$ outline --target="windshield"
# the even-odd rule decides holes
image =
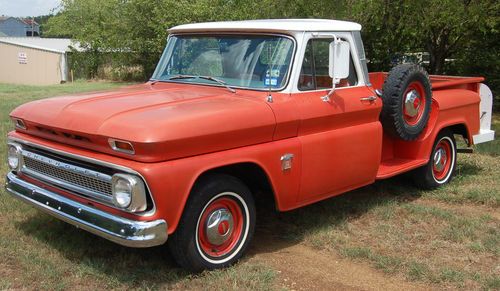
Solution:
[[[270,87],[275,89],[284,87],[287,81],[293,50],[293,41],[288,38],[279,36],[227,35],[178,35],[170,38],[151,80],[209,84],[213,85],[221,85],[205,78],[196,78],[192,76],[212,77],[223,82],[229,86],[256,89],[266,89]]]

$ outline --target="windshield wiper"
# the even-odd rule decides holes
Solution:
[[[176,75],[167,79],[167,80],[184,79],[198,78],[198,76],[190,75]],[[165,80],[157,79],[150,79],[151,85],[153,85],[159,82],[165,82]]]
[[[191,79],[198,78],[198,76],[192,75],[185,75],[179,74],[181,75],[176,75],[168,78],[168,80],[185,79]]]
[[[235,93],[236,93],[236,90],[231,87],[225,82],[221,80],[211,76],[198,76],[198,78],[212,81],[216,82],[222,85],[227,88],[230,92]]]
[[[204,76],[188,75],[184,75],[180,74],[182,75],[176,75],[168,78],[168,80],[187,79],[192,79],[197,78],[212,81],[217,83],[227,88],[230,92],[235,93],[236,93],[236,90],[231,87],[225,82],[221,80],[211,76]]]

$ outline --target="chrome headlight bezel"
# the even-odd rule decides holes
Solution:
[[[8,166],[11,171],[18,171],[21,169],[23,161],[22,156],[22,149],[21,145],[18,144],[13,142],[8,142],[7,157],[7,162]],[[17,159],[17,165],[13,166],[11,163],[11,158],[16,159]],[[10,151],[13,150],[13,152]]]
[[[119,173],[112,175],[111,185],[112,185],[113,204],[117,207],[124,210],[131,212],[138,212],[145,211],[147,207],[146,189],[143,180],[139,177],[134,175]],[[124,183],[129,186],[127,190],[120,190],[116,187],[120,183]],[[120,201],[123,201],[122,197],[127,197],[128,194],[129,203],[120,203]]]

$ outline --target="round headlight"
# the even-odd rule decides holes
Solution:
[[[8,147],[8,165],[11,170],[19,170],[21,161],[21,148],[19,145],[15,144],[9,144]]]
[[[140,211],[144,211],[147,207],[146,193],[144,185],[142,179],[138,177],[133,175],[123,174],[122,173],[113,175],[112,180],[112,187],[113,201],[114,205],[125,210],[133,212]]]
[[[132,186],[128,180],[121,178],[117,179],[114,185],[113,190],[113,200],[115,205],[122,208],[125,208],[129,206],[132,200]]]

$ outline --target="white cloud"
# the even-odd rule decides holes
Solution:
[[[59,0],[0,0],[0,15],[20,17],[21,16],[35,16],[44,15],[52,13],[53,9],[57,8],[61,1]]]

